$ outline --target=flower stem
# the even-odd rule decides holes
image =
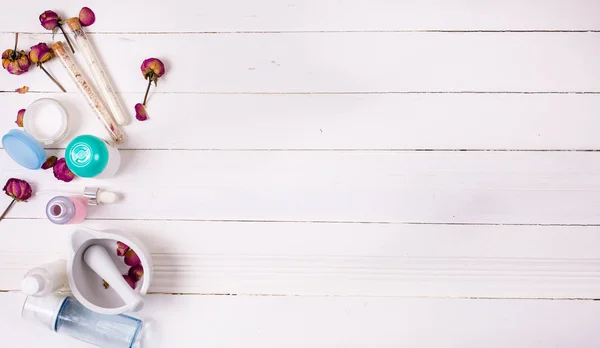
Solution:
[[[62,85],[44,68],[42,64],[39,64],[39,66],[54,83],[63,91],[61,92],[66,92],[66,91]]]
[[[12,55],[12,59],[15,60],[17,59],[17,53],[18,37],[18,32],[16,32],[15,35],[15,46]]]
[[[149,83],[148,84],[144,99],[143,104],[145,107],[146,105],[146,103],[149,91],[151,86],[152,80],[152,78],[148,78]]]
[[[12,201],[2,214],[0,217],[0,221],[4,218],[13,206],[15,204],[16,200],[17,199],[13,199]]]
[[[75,53],[75,51],[72,45],[68,36],[65,32],[62,26],[63,25],[58,25],[58,26],[62,32],[65,37],[66,40],[73,54]]]

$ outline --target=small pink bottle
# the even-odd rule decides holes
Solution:
[[[72,197],[58,196],[51,199],[46,206],[46,215],[50,221],[56,224],[75,224],[84,221],[87,214],[87,204],[88,198],[84,197]]]

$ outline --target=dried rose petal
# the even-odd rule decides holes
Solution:
[[[103,280],[103,287],[106,289],[108,289],[110,285],[105,281],[107,280]]]
[[[128,275],[123,275],[123,277],[125,280],[129,285],[132,289],[135,289],[136,285],[134,280]]]
[[[135,282],[139,281],[143,276],[144,272],[143,266],[140,264],[130,268],[128,274]]]
[[[139,103],[135,105],[136,119],[140,121],[144,121],[148,119],[148,116],[145,108],[143,104]]]
[[[17,118],[15,122],[18,126],[19,127],[23,127],[23,122],[26,109],[22,109],[18,111]]]
[[[91,25],[94,24],[95,20],[95,15],[93,11],[88,7],[84,7],[80,10],[79,15],[79,20],[81,24],[81,26],[86,27]]]
[[[53,172],[55,177],[59,180],[66,182],[70,182],[74,179],[75,175],[67,166],[65,158],[60,158],[62,159],[58,159],[53,168]]]
[[[41,168],[44,170],[54,167],[57,162],[57,157],[55,156],[49,156],[44,163]]]
[[[29,87],[28,86],[24,86],[20,88],[18,88],[14,91],[18,93],[21,94],[25,94],[29,91]]]
[[[137,254],[135,253],[133,249],[129,249],[124,255],[124,263],[129,266],[135,266],[141,264],[141,261]]]
[[[14,178],[10,178],[6,183],[3,190],[7,195],[18,201],[27,201],[31,197],[32,193],[32,189],[30,185],[27,181],[19,179]]]
[[[118,256],[124,256],[126,252],[130,249],[129,246],[119,241],[117,241],[117,248],[116,252]]]

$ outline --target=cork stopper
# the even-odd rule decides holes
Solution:
[[[53,52],[57,55],[64,55],[66,54],[63,43],[60,41],[57,42],[51,45],[51,48]]]
[[[78,17],[74,17],[65,21],[65,22],[71,30],[76,31],[76,30],[80,30],[82,29],[81,24]]]

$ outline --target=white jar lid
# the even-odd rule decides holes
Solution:
[[[45,146],[57,143],[63,140],[67,134],[69,128],[69,124],[67,112],[60,103],[56,100],[48,98],[43,98],[35,101],[27,107],[23,120],[24,130]]]

